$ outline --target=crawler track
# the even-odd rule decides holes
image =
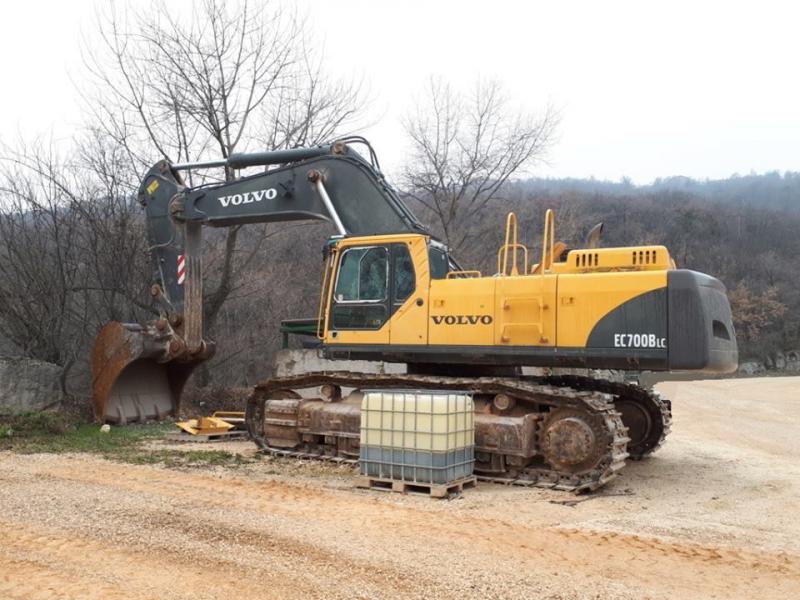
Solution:
[[[535,378],[531,380],[558,386],[563,386],[582,391],[594,391],[612,395],[617,409],[622,415],[629,432],[628,452],[631,459],[639,460],[648,456],[662,446],[671,429],[672,420],[671,401],[662,397],[659,393],[634,384],[617,382],[580,376],[566,375],[544,378]]]
[[[476,399],[476,421],[482,421],[484,429],[476,428],[476,456],[484,456],[476,464],[476,474],[483,480],[508,484],[545,487],[573,491],[588,491],[596,489],[612,479],[623,466],[628,455],[626,446],[629,439],[619,411],[614,407],[614,397],[605,391],[573,388],[554,381],[496,377],[473,378],[417,375],[390,375],[341,372],[322,372],[270,379],[256,386],[247,404],[246,425],[250,436],[262,451],[276,455],[329,460],[339,462],[357,462],[353,444],[359,433],[357,425],[343,426],[338,430],[313,430],[299,415],[302,391],[323,386],[363,389],[416,389],[469,391]],[[522,423],[526,418],[536,421],[524,453],[506,454],[492,444],[481,445],[494,427],[504,427],[504,411],[492,411],[490,399],[500,393],[516,399],[515,417]],[[575,463],[575,469],[564,468],[557,443],[552,442],[553,422],[560,418],[580,423],[593,441],[589,458]],[[267,431],[268,426],[283,428],[283,440],[276,444]],[[287,431],[297,433],[297,443],[286,443]],[[348,451],[342,451],[342,441],[349,443]]]

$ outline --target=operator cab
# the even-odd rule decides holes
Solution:
[[[376,236],[353,239],[337,239],[331,248],[332,254],[338,254],[330,306],[328,329],[333,330],[333,337],[338,337],[338,330],[379,330],[406,302],[428,278],[432,280],[446,279],[449,272],[458,268],[449,256],[446,245],[422,235],[397,234],[399,235]],[[412,259],[412,250],[418,255],[427,247],[427,262]],[[420,302],[423,295],[428,293],[420,291]]]

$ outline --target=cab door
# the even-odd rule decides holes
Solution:
[[[389,344],[389,329],[388,324],[391,308],[390,287],[390,265],[391,259],[390,248],[385,245],[365,245],[345,248],[339,257],[338,268],[331,300],[328,342],[336,344]]]
[[[336,344],[426,344],[428,335],[427,322],[427,305],[429,278],[425,239],[420,237],[409,241],[351,247],[343,249],[339,259],[332,297],[327,343]]]
[[[390,340],[392,345],[420,345],[428,343],[428,304],[430,275],[426,240],[420,237],[404,243],[391,244],[391,292],[392,304],[391,309]]]

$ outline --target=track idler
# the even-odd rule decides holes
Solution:
[[[182,390],[187,380],[195,368],[213,355],[214,345],[204,343],[199,352],[192,354],[188,353],[179,328],[173,328],[167,319],[163,318],[143,324],[112,322],[102,328],[95,339],[92,356],[92,381],[94,414],[97,421],[120,424],[157,420],[178,415]]]

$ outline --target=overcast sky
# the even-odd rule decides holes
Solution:
[[[479,76],[501,80],[516,105],[535,111],[549,102],[561,109],[563,121],[547,167],[538,168],[537,175],[589,177],[617,180],[625,174],[640,184],[668,175],[717,178],[737,173],[800,170],[798,147],[800,139],[800,5],[790,2],[592,2],[357,0],[299,0],[309,13],[316,41],[324,45],[327,64],[338,75],[364,77],[374,98],[369,128],[362,132],[371,139],[389,172],[401,164],[406,142],[399,121],[431,75],[442,75],[457,86],[467,86]],[[91,36],[95,3],[89,0],[53,1],[30,0],[3,4],[0,74],[4,92],[0,96],[0,137],[5,140],[42,133],[66,140],[80,121],[75,88],[81,82],[80,34]],[[167,3],[188,12],[190,0],[174,0]]]

